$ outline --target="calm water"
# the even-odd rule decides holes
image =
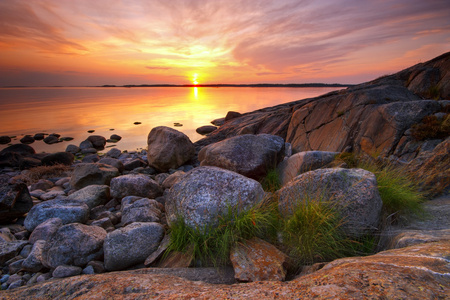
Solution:
[[[224,117],[228,111],[237,111],[242,113],[287,102],[317,96],[338,89],[336,88],[263,88],[229,87],[216,88],[206,87],[191,88],[185,87],[148,87],[144,88],[0,88],[0,135],[17,136],[12,143],[19,143],[20,138],[26,134],[33,135],[40,132],[49,133],[59,133],[63,137],[74,137],[73,141],[49,145],[39,140],[30,145],[38,152],[49,152],[64,151],[69,143],[78,145],[89,136],[88,130],[95,130],[94,134],[109,138],[112,133],[122,136],[122,140],[115,145],[122,150],[134,150],[146,147],[147,135],[153,127],[162,125],[172,127],[185,133],[194,142],[203,137],[194,131],[200,126],[207,125],[214,119]],[[182,123],[183,127],[173,127],[175,122]],[[1,150],[8,145],[0,145]],[[135,126],[133,122],[142,122]]]

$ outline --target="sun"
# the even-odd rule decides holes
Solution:
[[[195,73],[194,72],[192,81],[194,85],[198,85],[199,84],[198,79],[198,75],[199,74]]]

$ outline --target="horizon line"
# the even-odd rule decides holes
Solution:
[[[24,85],[4,86],[0,86],[0,88],[57,88],[80,87],[103,87],[107,88],[120,87],[125,87],[129,88],[134,87],[349,87],[357,84],[325,83],[289,83],[285,84],[281,83],[255,83],[253,84],[131,84],[117,85],[113,84],[95,85],[79,85],[75,86],[57,85],[52,85],[30,86]]]

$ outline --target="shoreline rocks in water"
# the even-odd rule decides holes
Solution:
[[[1,292],[5,299],[27,298],[45,294],[84,291],[93,297],[120,297],[133,290],[133,297],[154,296],[164,290],[167,295],[193,297],[227,297],[231,294],[249,297],[341,297],[345,298],[386,297],[424,298],[443,297],[449,293],[448,263],[445,259],[450,250],[448,228],[440,228],[439,234],[425,233],[433,240],[420,240],[420,234],[403,232],[394,247],[410,246],[386,251],[366,257],[345,258],[311,267],[317,270],[285,283],[261,281],[253,283],[215,286],[199,282],[195,284],[176,277],[152,274],[165,246],[160,242],[169,240],[168,229],[180,215],[191,228],[215,226],[225,209],[245,210],[269,196],[254,178],[261,179],[271,169],[282,174],[283,185],[274,195],[281,214],[288,214],[295,203],[294,193],[315,192],[334,200],[348,221],[346,231],[348,235],[360,237],[379,225],[381,203],[374,174],[360,169],[329,168],[336,153],[351,149],[368,153],[378,149],[382,160],[390,160],[422,172],[436,172],[430,181],[448,191],[450,137],[432,143],[425,141],[420,142],[421,150],[411,145],[412,138],[408,132],[416,121],[441,109],[447,103],[419,98],[424,93],[417,86],[421,81],[415,77],[405,88],[398,84],[399,79],[409,78],[415,69],[408,69],[390,77],[320,97],[245,114],[230,113],[224,124],[204,139],[194,144],[184,134],[169,127],[155,127],[148,135],[148,151],[124,152],[112,147],[105,155],[96,151],[105,146],[106,138],[91,135],[81,146],[69,146],[66,153],[36,154],[32,147],[22,144],[14,145],[0,151],[0,217],[7,224],[1,225],[0,238],[1,287],[11,291]],[[253,238],[231,251],[235,277],[237,281],[284,280],[287,273],[286,256],[274,246]],[[424,72],[423,67],[442,67],[442,77],[449,77],[450,54],[417,67],[418,73]],[[93,152],[93,162],[82,162],[74,157],[81,151]],[[448,86],[442,86],[441,97],[448,96]],[[285,150],[291,147],[290,142],[296,155]],[[73,277],[56,281],[47,279]],[[377,125],[371,130],[368,121]],[[185,268],[184,274],[194,271]],[[386,99],[388,94],[396,99]],[[387,237],[390,232],[380,232]],[[26,288],[14,289],[28,284]],[[344,132],[341,125],[349,130]]]

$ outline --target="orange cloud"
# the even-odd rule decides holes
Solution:
[[[272,1],[268,0],[254,1],[225,0],[205,1],[196,0],[180,1],[155,0],[151,1],[137,0],[116,1],[96,0],[61,1],[51,0],[29,1],[0,1],[0,69],[15,70],[14,74],[0,75],[0,85],[55,85],[72,81],[84,85],[100,84],[189,83],[193,73],[202,74],[202,83],[303,82],[317,81],[357,83],[396,68],[407,67],[411,61],[430,58],[450,49],[450,7],[446,1],[438,0],[424,1],[412,0],[360,2],[356,0],[328,1],[294,0]],[[33,74],[41,74],[33,80]]]

